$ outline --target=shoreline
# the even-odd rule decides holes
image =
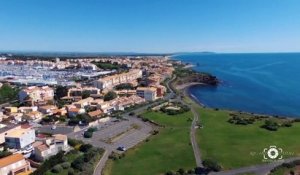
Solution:
[[[177,85],[175,88],[178,90],[183,90],[187,88],[190,88],[191,86],[202,85],[207,85],[205,83],[193,82],[184,84],[180,85]]]
[[[183,91],[184,95],[191,99],[193,101],[197,104],[202,107],[206,107],[212,109],[216,109],[214,108],[231,112],[239,112],[252,115],[256,115],[269,117],[274,118],[282,118],[295,120],[296,119],[300,119],[300,116],[283,115],[275,114],[261,113],[257,112],[245,111],[237,109],[231,109],[219,107],[213,107],[204,105],[197,97],[192,94],[191,95],[190,89],[192,86],[203,85],[207,85],[204,83],[191,82],[191,83],[184,84],[176,86],[175,89],[180,90],[178,91]],[[186,70],[187,69],[193,69],[193,64],[188,63]],[[173,57],[177,55],[171,55],[169,58],[174,61],[178,61],[179,60]],[[181,61],[184,66],[185,64],[185,62],[181,60],[179,61]],[[194,70],[198,72],[200,71]]]
[[[271,118],[283,119],[287,119],[291,120],[300,119],[300,117],[294,116],[281,116],[259,113],[254,112],[250,112],[233,109],[220,108],[218,107],[217,109],[230,112],[235,112],[242,113],[254,116],[261,116]],[[184,89],[177,89],[182,91],[184,95],[185,96],[190,99],[197,105],[198,105],[203,108],[205,108],[212,109],[212,110],[216,109],[216,108],[204,105],[201,101],[190,92],[190,89],[191,87],[199,85],[199,83],[197,84],[190,83],[186,85]],[[203,83],[201,83],[201,85],[206,85]]]

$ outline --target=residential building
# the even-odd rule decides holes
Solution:
[[[77,102],[76,102],[72,104],[78,108],[83,108],[91,104],[92,101],[93,103],[94,99],[92,97],[88,97],[88,98],[83,99]]]
[[[52,105],[46,105],[44,106],[39,106],[38,110],[43,114],[48,115],[53,115],[58,109],[56,106]]]
[[[125,108],[132,106],[136,104],[139,104],[145,102],[145,99],[140,97],[136,95],[131,95],[133,96],[126,97],[126,96],[118,98],[108,101],[101,103],[100,102],[97,106],[97,108],[102,110],[104,114],[105,113],[109,113],[115,110],[125,110]]]
[[[76,108],[74,105],[73,107],[69,107],[67,111],[68,111],[68,116],[71,117],[75,117],[77,115],[85,113],[85,109],[83,108]]]
[[[163,97],[166,91],[166,87],[161,85],[156,85],[152,87],[156,88],[156,94],[157,98],[159,98]]]
[[[53,135],[53,137],[47,138],[45,138],[42,142],[40,141],[37,143],[35,143],[34,150],[35,158],[40,161],[43,161],[50,157],[50,156],[55,155],[59,152],[62,151],[68,151],[69,149],[68,143],[68,139],[66,135],[58,134]]]
[[[54,90],[51,88],[47,86],[39,87],[35,86],[32,86],[25,88],[20,91],[18,95],[19,95],[19,100],[21,103],[29,101],[33,105],[43,103],[47,103],[45,102],[53,100],[54,96]]]
[[[31,128],[24,128],[20,127],[22,128],[14,129],[12,130],[5,135],[5,142],[8,146],[8,147],[16,149],[22,149],[32,144],[35,140],[35,130]]]
[[[156,92],[156,88],[152,87],[138,87],[137,90],[137,95],[143,98],[148,101],[152,101],[156,100],[157,97]]]
[[[88,115],[93,118],[97,118],[101,116],[103,113],[101,110],[94,110],[96,111],[89,112]]]
[[[115,86],[124,83],[131,83],[137,80],[137,79],[142,77],[142,71],[139,69],[133,69],[128,72],[114,75],[108,76],[100,79],[94,82],[94,86],[98,88],[99,89],[111,89]]]
[[[20,107],[19,106],[18,111],[22,113],[26,113],[33,112],[38,110],[38,107],[36,106],[26,107],[28,106],[22,106],[24,107]]]
[[[1,144],[5,143],[5,137],[6,135],[14,130],[19,129],[21,129],[21,125],[18,125],[14,124],[8,125],[0,124],[0,144]]]
[[[31,168],[29,162],[27,162],[22,154],[14,154],[0,159],[0,175],[16,175],[20,174],[25,173],[29,174],[31,172]]]
[[[82,96],[83,93],[87,93],[91,95],[99,94],[100,92],[100,90],[98,88],[94,87],[85,87],[81,88],[70,88],[68,91],[67,97],[68,95],[68,97],[75,96]]]
[[[38,122],[41,121],[41,120],[43,116],[43,114],[41,112],[37,111],[34,111],[24,114],[23,118],[27,120],[32,121]]]
[[[4,109],[5,113],[17,113],[18,112],[18,108],[16,107],[5,107]]]

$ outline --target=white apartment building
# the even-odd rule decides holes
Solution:
[[[89,93],[90,94],[99,94],[100,92],[100,90],[98,88],[94,87],[85,87],[81,88],[70,88],[68,91],[67,97],[68,95],[68,97],[73,96],[80,96],[85,92]]]
[[[156,92],[156,88],[152,87],[138,87],[137,90],[137,95],[143,98],[147,101],[152,101],[156,100],[157,96]]]
[[[133,69],[128,72],[105,77],[98,80],[94,81],[94,86],[98,88],[99,89],[110,89],[117,85],[124,83],[131,83],[135,81],[136,81],[137,78],[141,78],[142,76],[142,71],[139,69]]]
[[[31,144],[35,141],[35,130],[31,128],[25,128],[27,129],[19,128],[17,129],[15,129],[9,132],[5,135],[5,142],[8,146],[8,147],[16,149],[22,149]]]

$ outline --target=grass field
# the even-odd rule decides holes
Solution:
[[[126,152],[126,156],[124,158],[114,161],[109,161],[107,168],[106,166],[105,175],[119,175],[159,175],[171,170],[175,171],[179,169],[179,168],[190,169],[194,168],[196,166],[192,149],[190,142],[189,133],[191,122],[188,118],[192,118],[191,112],[173,116],[169,116],[165,114],[156,112],[146,112],[143,116],[165,126],[165,128],[161,128],[159,134],[154,136],[150,137],[150,141],[143,143],[137,147]]]
[[[212,158],[216,160],[226,169],[230,169],[232,168],[264,163],[262,161],[263,157],[262,153],[264,148],[268,148],[270,145],[274,145],[283,149],[283,151],[293,152],[294,156],[300,156],[300,139],[297,138],[298,133],[300,133],[300,123],[293,123],[293,126],[289,128],[281,128],[277,131],[270,131],[260,128],[262,121],[246,126],[238,125],[234,125],[227,122],[229,118],[229,112],[225,111],[216,111],[211,109],[203,108],[196,106],[197,110],[200,114],[201,121],[205,127],[203,129],[199,129],[197,133],[197,140],[200,146],[200,149],[202,153],[202,159],[207,158]],[[285,159],[288,156],[284,156]]]

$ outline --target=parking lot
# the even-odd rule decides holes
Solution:
[[[128,149],[136,145],[147,138],[152,130],[152,125],[145,123],[138,119],[133,117],[131,117],[126,120],[111,120],[107,122],[97,125],[98,130],[93,133],[93,138],[83,138],[83,134],[86,129],[84,129],[78,132],[69,133],[68,137],[84,141],[85,143],[89,143],[94,146],[103,148],[107,150],[118,152],[117,148],[121,146]]]

